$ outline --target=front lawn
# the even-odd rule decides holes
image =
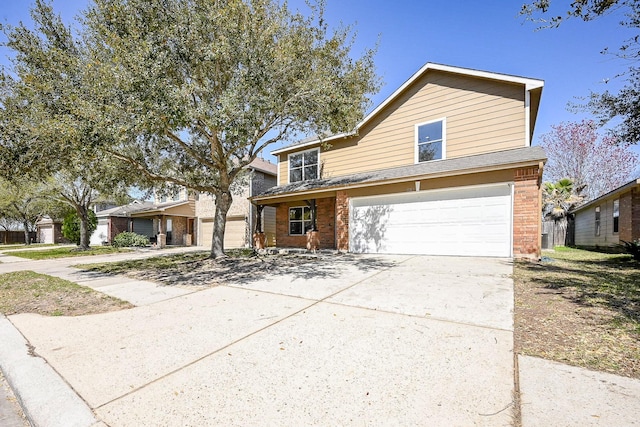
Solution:
[[[75,257],[97,255],[101,255],[122,252],[130,251],[130,249],[116,248],[108,246],[99,246],[97,247],[93,247],[87,251],[81,251],[73,247],[63,247],[51,249],[13,251],[9,252],[8,255],[35,260],[52,259],[70,257]]]
[[[12,251],[17,250],[22,250],[27,248],[42,247],[49,247],[54,246],[54,244],[44,243],[33,243],[30,245],[26,245],[23,243],[16,243],[12,244],[0,244],[0,252]]]
[[[517,261],[514,270],[515,292],[515,343],[517,352],[569,364],[631,377],[640,378],[640,263],[632,259],[630,255],[608,254],[560,247],[553,251],[544,251],[542,262]]]
[[[21,313],[35,313],[52,316],[72,316],[99,313],[124,309],[134,307],[130,303],[103,294],[86,287],[58,278],[29,271],[0,274],[0,313],[6,315]]]

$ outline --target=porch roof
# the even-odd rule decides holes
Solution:
[[[132,217],[146,217],[158,215],[176,216],[191,217],[195,217],[195,202],[190,200],[187,201],[171,202],[155,205],[148,209],[135,212],[130,215]]]
[[[332,178],[302,181],[270,188],[250,199],[254,202],[267,202],[284,196],[331,191],[407,181],[435,178],[481,172],[502,170],[531,165],[536,165],[547,160],[545,153],[540,146],[515,149],[492,153],[450,159],[417,164]]]

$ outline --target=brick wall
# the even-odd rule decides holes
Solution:
[[[633,228],[633,190],[624,194],[619,197],[619,240],[630,241],[632,240]]]
[[[183,217],[171,217],[172,221],[172,245],[184,245],[184,237],[186,233],[187,225],[187,218]],[[165,225],[166,228],[166,222]]]
[[[335,236],[335,198],[323,198],[316,200],[317,218],[317,223],[321,249],[333,249],[336,247]],[[298,202],[284,203],[279,204],[276,209],[276,240],[278,247],[306,248],[307,240],[306,235],[301,236],[297,235],[293,236],[289,235],[289,207],[300,206],[307,206],[303,200]]]
[[[513,224],[513,247],[514,257],[521,258],[539,258],[541,253],[540,251],[541,241],[541,197],[540,187],[541,179],[539,167],[528,167],[514,170],[514,201]]]
[[[336,249],[343,251],[349,251],[349,197],[345,191],[338,191],[336,195],[335,210],[337,242]]]
[[[640,189],[636,187],[632,190],[631,194],[632,210],[631,214],[632,230],[631,240],[635,241],[636,240],[640,239]]]
[[[109,242],[112,242],[114,237],[122,232],[129,230],[129,219],[121,217],[110,217],[111,225],[109,228],[110,229]]]

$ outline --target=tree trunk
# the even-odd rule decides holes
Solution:
[[[30,239],[28,223],[27,221],[23,221],[23,225],[25,242],[26,245],[30,245],[31,243]]]
[[[80,222],[80,235],[79,250],[90,250],[90,237],[88,233],[89,225],[89,221],[88,208],[85,206],[77,206],[76,209]]]
[[[211,253],[209,258],[218,258],[225,257],[224,250],[224,237],[226,225],[226,216],[232,202],[232,197],[231,192],[227,190],[228,191],[220,191],[215,193],[215,211],[213,233]]]

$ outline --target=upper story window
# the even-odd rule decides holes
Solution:
[[[445,159],[445,119],[441,119],[434,121],[416,125],[416,163]]]
[[[289,183],[314,179],[319,178],[319,149],[314,149],[312,150],[306,151],[289,155]]]
[[[613,233],[618,233],[619,231],[619,199],[613,201]]]

